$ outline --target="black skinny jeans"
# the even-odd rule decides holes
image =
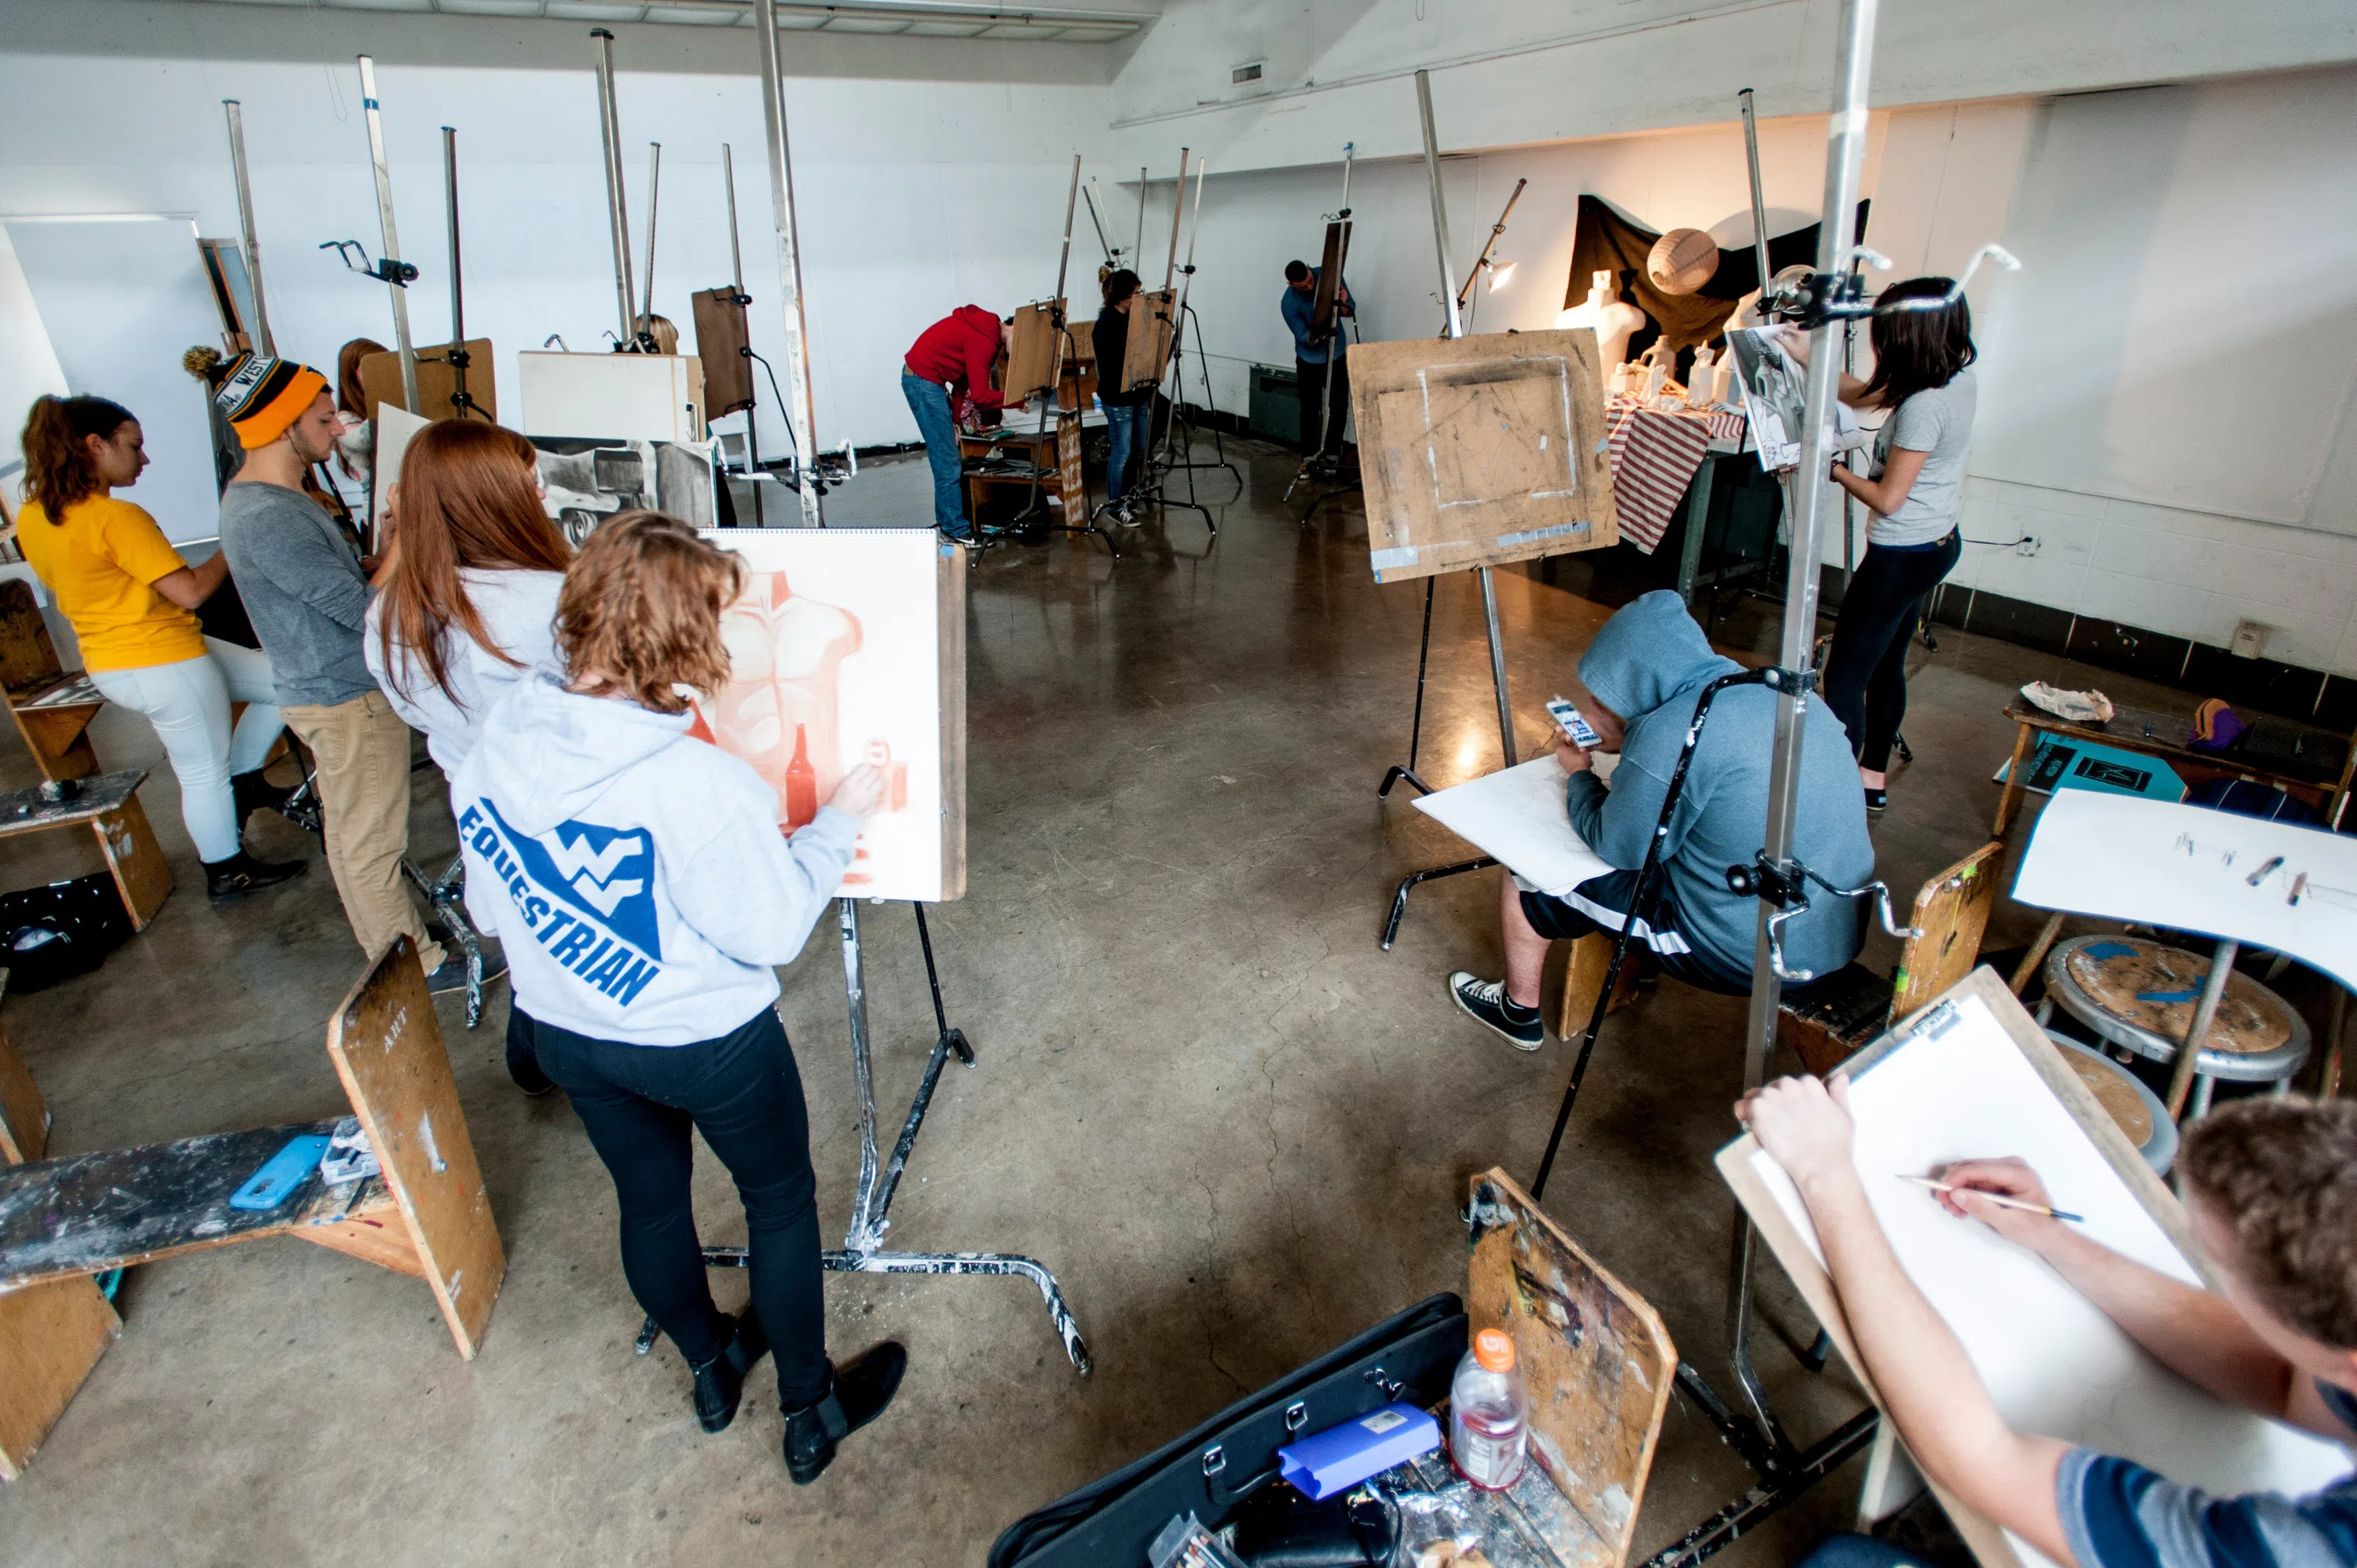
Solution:
[[[1885,772],[1906,710],[1905,660],[1910,635],[1926,596],[1952,571],[1961,556],[1961,533],[1954,532],[1928,550],[1893,549],[1869,543],[1840,605],[1824,676],[1823,695],[1843,724],[1860,766],[1869,771]]]
[[[825,1348],[820,1240],[804,1097],[789,1042],[773,1009],[765,1008],[732,1033],[680,1047],[647,1047],[587,1037],[535,1020],[529,1026],[542,1069],[564,1089],[617,1187],[624,1271],[634,1295],[692,1365],[703,1363],[723,1348],[721,1316],[713,1303],[691,1205],[692,1130],[700,1131],[735,1179],[748,1218],[752,1302],[776,1357],[780,1403],[791,1412],[823,1398],[831,1383]]]

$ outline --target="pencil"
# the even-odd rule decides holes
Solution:
[[[1901,1175],[1899,1179],[1941,1193],[1965,1191],[1999,1206],[2038,1214],[2065,1221],[2084,1222],[2082,1216],[1980,1189],[1961,1188],[1924,1177]]]

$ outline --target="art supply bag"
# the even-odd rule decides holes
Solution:
[[[1218,1530],[1252,1495],[1277,1477],[1276,1449],[1298,1437],[1361,1417],[1397,1399],[1428,1406],[1444,1398],[1469,1340],[1468,1318],[1460,1298],[1444,1292],[1376,1326],[1289,1376],[1238,1402],[1176,1441],[1018,1520],[999,1536],[988,1557],[989,1568],[1105,1568],[1146,1563],[1148,1546],[1173,1517],[1194,1512],[1208,1529]]]
[[[129,939],[134,929],[110,873],[99,872],[77,878],[0,895],[0,967],[8,971],[8,989],[16,994],[36,992],[96,970],[112,951]]]

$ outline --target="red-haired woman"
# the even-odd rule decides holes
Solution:
[[[845,1434],[877,1415],[898,1389],[906,1352],[889,1342],[835,1369],[826,1358],[820,1240],[804,1097],[778,1013],[776,966],[795,959],[849,865],[862,819],[880,802],[883,779],[872,766],[853,768],[815,819],[786,840],[778,830],[776,792],[748,763],[691,736],[688,692],[714,693],[730,671],[719,618],[741,589],[742,564],[674,518],[640,510],[619,515],[590,536],[567,575],[557,617],[565,671],[520,680],[488,715],[452,783],[472,914],[506,944],[515,1002],[545,1070],[566,1092],[618,1190],[623,1268],[633,1294],[690,1363],[696,1416],[708,1433],[734,1420],[747,1372],[774,1348],[788,1473],[798,1485],[815,1480]],[[737,1320],[712,1302],[690,1197],[694,1132],[731,1172],[746,1208],[753,1305]]]
[[[223,551],[190,568],[145,510],[111,493],[134,485],[147,464],[141,425],[129,410],[102,397],[42,397],[35,402],[21,438],[27,471],[17,543],[76,632],[90,678],[107,699],[149,718],[180,782],[182,819],[205,866],[209,897],[229,900],[302,875],[304,863],[257,861],[242,845],[242,826],[252,812],[274,804],[286,794],[263,779],[263,763],[284,726],[268,661],[257,652],[207,639],[195,612],[226,580],[229,562]],[[231,699],[248,703],[232,727]]]

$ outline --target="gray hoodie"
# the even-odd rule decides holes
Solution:
[[[825,807],[788,843],[778,828],[776,793],[749,765],[688,734],[691,715],[662,715],[627,701],[574,694],[545,671],[515,682],[491,708],[452,780],[452,801],[466,859],[466,905],[479,928],[503,940],[516,1002],[533,1019],[595,1038],[655,1047],[686,1045],[728,1034],[776,1002],[780,988],[771,967],[796,957],[847,869],[860,826],[854,816]]]
[[[1716,653],[1675,593],[1658,589],[1620,608],[1600,629],[1579,662],[1579,678],[1597,700],[1624,720],[1627,731],[1621,760],[1609,789],[1590,771],[1570,776],[1566,799],[1571,823],[1588,845],[1615,868],[1641,866],[1701,691],[1712,681],[1742,667]],[[1776,696],[1762,685],[1729,687],[1715,698],[1663,851],[1677,929],[1719,967],[1739,976],[1751,972],[1759,902],[1730,894],[1724,878],[1729,865],[1749,865],[1763,845]],[[1842,725],[1820,697],[1809,698],[1801,767],[1794,855],[1832,883],[1853,887],[1871,878],[1874,864],[1859,779]],[[1861,907],[1813,887],[1811,910],[1782,928],[1786,966],[1826,974],[1850,961],[1860,949]]]
[[[442,646],[450,691],[446,693],[405,645],[395,644],[393,664],[386,663],[381,629],[387,601],[382,595],[371,600],[367,610],[363,648],[367,666],[404,723],[426,736],[429,752],[448,778],[470,752],[480,721],[506,691],[535,669],[561,670],[554,626],[564,575],[552,571],[461,568],[458,579],[492,643],[488,649],[454,625],[445,628]]]

